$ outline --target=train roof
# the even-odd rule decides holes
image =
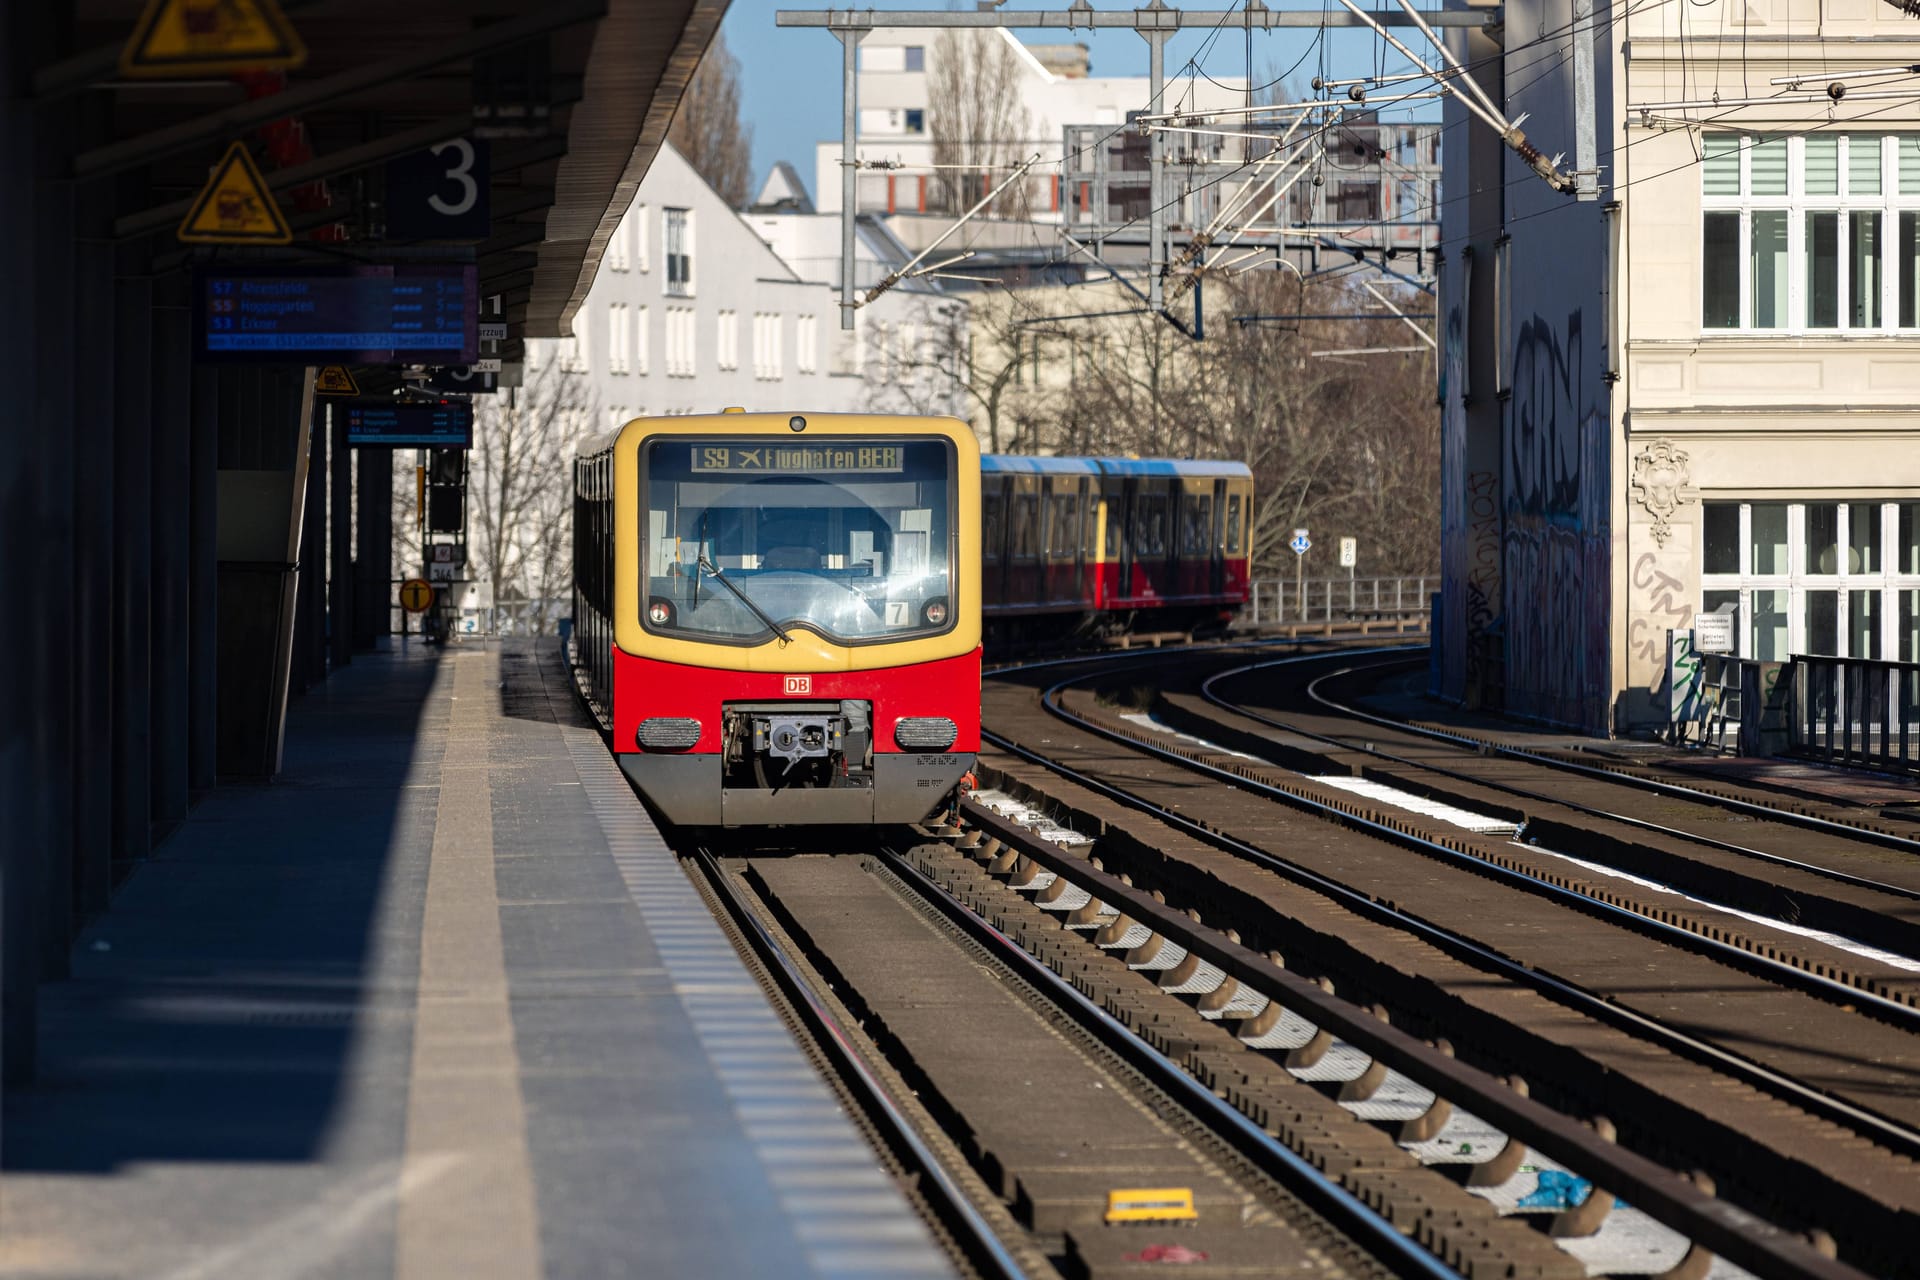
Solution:
[[[1000,473],[1089,475],[1100,474],[1096,460],[1086,458],[1042,456],[982,454],[982,471],[987,474]]]
[[[1100,474],[1122,476],[1214,478],[1222,477],[1251,477],[1251,471],[1244,463],[1220,460],[1139,459],[1133,458],[1092,458],[987,454],[982,456],[982,473],[1070,474]]]

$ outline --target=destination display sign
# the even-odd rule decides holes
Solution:
[[[462,449],[471,448],[473,423],[472,405],[469,401],[451,400],[442,402],[393,402],[370,401],[352,402],[346,406],[348,443],[352,445]]]
[[[201,359],[313,365],[469,364],[477,357],[477,271],[473,265],[393,264],[383,265],[205,269],[197,274],[195,285],[195,345]]]
[[[901,445],[848,445],[782,445],[753,447],[698,445],[693,448],[692,469],[695,473],[781,472],[837,474],[858,473],[899,473],[905,470],[905,447]]]

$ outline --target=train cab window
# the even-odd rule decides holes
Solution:
[[[1243,520],[1243,497],[1239,494],[1229,494],[1226,499],[1225,551],[1229,557],[1240,556],[1244,543],[1242,530]]]
[[[652,441],[643,452],[644,626],[656,632],[745,644],[763,643],[780,630],[806,628],[849,644],[945,631],[953,625],[949,571],[955,460],[952,445],[944,439],[823,439],[794,445],[758,437],[695,441],[683,437]]]
[[[1180,498],[1181,522],[1180,552],[1185,557],[1208,558],[1211,554],[1212,497],[1207,494],[1186,494]]]
[[[1048,555],[1057,559],[1071,559],[1076,555],[1080,544],[1080,503],[1078,494],[1069,492],[1052,494],[1048,538]]]

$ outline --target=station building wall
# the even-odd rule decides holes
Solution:
[[[1920,61],[1920,29],[1889,6],[1866,0],[1713,0],[1678,11],[1647,5],[1597,34],[1596,87],[1602,202],[1568,205],[1503,153],[1493,182],[1491,131],[1475,124],[1447,135],[1448,193],[1446,224],[1445,329],[1444,458],[1443,589],[1435,683],[1440,694],[1606,733],[1664,724],[1667,631],[1690,627],[1702,609],[1735,608],[1738,653],[1767,660],[1805,653],[1920,659],[1920,130],[1908,124],[1914,99],[1818,93],[1851,72]],[[1545,151],[1572,150],[1570,62],[1547,49],[1569,11],[1507,6],[1504,103]],[[1499,467],[1487,465],[1494,412],[1480,399],[1484,360],[1511,361],[1498,408]],[[1802,72],[1818,102],[1744,104],[1789,92],[1773,80]],[[1501,256],[1486,234],[1489,216],[1512,238]],[[1712,109],[1664,106],[1718,92]],[[1499,256],[1508,276],[1477,259]]]

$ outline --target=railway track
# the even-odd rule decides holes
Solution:
[[[1125,966],[1084,964],[1071,983],[1012,940],[1053,921],[975,870],[948,843],[861,854],[722,859],[703,851],[692,859],[704,883],[787,994],[818,1046],[976,1275],[1122,1277],[1154,1262],[1177,1263],[1199,1280],[1269,1269],[1337,1279],[1451,1274],[1373,1208],[1313,1168],[1132,1033],[1106,1009],[1112,995],[1136,981]],[[1121,1227],[1107,1223],[1117,1190],[1119,1211],[1143,1219]]]
[[[1607,1116],[1622,1142],[1677,1168],[1708,1170],[1723,1196],[1822,1240],[1839,1239],[1844,1256],[1881,1270],[1900,1270],[1914,1221],[1914,1116],[1898,1095],[1911,1092],[1913,1046],[1906,1031],[1887,1024],[1912,1014],[1907,1003],[1885,999],[1878,1023],[1860,1015],[1873,996],[1791,964],[1774,967],[1853,992],[1847,1003],[1781,987],[1782,972],[1755,968],[1746,950],[1734,972],[1701,967],[1730,963],[1655,933],[1649,950],[1609,969],[1602,953],[1621,950],[1620,923],[1583,906],[1580,927],[1557,926],[1534,904],[1485,919],[1491,866],[1408,869],[1407,859],[1382,856],[1382,840],[1432,856],[1454,840],[1315,786],[1279,779],[1278,798],[1259,794],[1272,767],[1237,742],[1177,740],[1168,723],[1146,723],[1080,692],[1062,668],[989,689],[987,719],[1009,751],[992,776],[1046,807],[1096,825],[1106,865],[1246,939],[1286,940],[1273,948],[1403,1025],[1453,1041],[1456,1052],[1497,1073],[1524,1075],[1536,1096],[1577,1117]],[[1770,1011],[1781,1032],[1763,1042],[1739,1024]],[[1444,911],[1419,910],[1423,889],[1455,900]],[[1106,682],[1123,687],[1144,678],[1136,665]],[[1196,791],[1194,773],[1237,787]],[[1851,1051],[1861,1025],[1878,1041]],[[1699,1007],[1716,999],[1729,1007],[1702,1018]],[[1304,809],[1340,824],[1300,821]],[[1508,989],[1502,996],[1486,989],[1491,974]],[[1879,1074],[1856,1067],[1882,1056]],[[1276,725],[1254,734],[1270,746]]]

